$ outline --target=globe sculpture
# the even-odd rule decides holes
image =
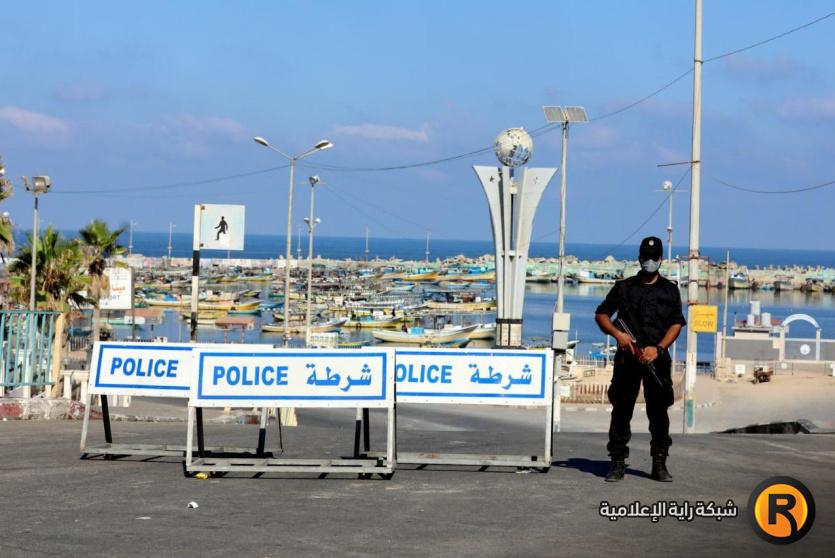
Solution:
[[[510,167],[517,167],[525,164],[529,160],[533,153],[533,142],[531,136],[522,128],[512,128],[502,131],[497,137],[494,144],[494,152],[499,161],[505,166]]]

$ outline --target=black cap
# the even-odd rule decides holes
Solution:
[[[653,236],[644,238],[640,244],[639,255],[639,260],[661,260],[663,253],[663,247],[661,239]]]

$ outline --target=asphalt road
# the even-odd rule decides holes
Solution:
[[[676,481],[668,484],[649,480],[648,436],[635,435],[627,478],[617,485],[602,481],[607,467],[604,434],[558,433],[554,466],[546,474],[505,469],[400,466],[392,479],[358,480],[355,475],[267,474],[259,478],[243,473],[205,480],[184,477],[179,459],[79,459],[80,422],[14,422],[0,422],[0,556],[318,556],[583,556],[587,555],[712,556],[827,555],[835,543],[835,435],[709,435],[675,436],[669,466]],[[542,434],[536,411],[514,411],[506,416],[501,409],[483,408],[469,412],[403,410],[398,425],[400,450],[533,454],[541,451]],[[816,523],[805,539],[788,546],[774,546],[756,537],[746,515],[748,497],[757,484],[774,475],[791,475],[808,485],[817,503]],[[300,428],[284,430],[286,456],[331,457],[351,453],[353,429],[352,412],[299,410]],[[622,518],[615,522],[599,515],[601,500],[615,505],[664,501],[714,501],[724,505],[729,498],[739,507],[741,516],[720,521],[702,517],[689,522],[666,517],[653,524],[648,518]],[[114,423],[115,442],[184,443],[186,427],[183,423]],[[207,424],[207,444],[251,445],[256,441],[257,426]],[[383,414],[373,413],[373,448],[383,447]],[[93,436],[101,438],[101,422],[92,423]],[[273,426],[267,446],[277,443]]]

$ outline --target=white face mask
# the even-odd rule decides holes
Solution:
[[[640,262],[641,267],[644,272],[649,273],[653,273],[657,272],[660,267],[660,261],[650,260],[645,260]]]

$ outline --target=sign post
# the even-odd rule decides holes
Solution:
[[[192,276],[191,285],[190,342],[197,343],[199,295],[200,253],[202,248],[210,249],[243,250],[244,242],[245,205],[228,205],[196,204],[194,208]],[[265,440],[267,413],[265,408],[262,413],[259,435],[259,452],[263,451]],[[197,410],[197,429],[202,433],[203,427],[202,409]],[[200,455],[204,454],[202,443],[199,449]],[[198,440],[203,440],[201,435]]]
[[[394,351],[390,349],[372,350],[340,350],[268,349],[238,345],[225,348],[201,349],[193,353],[195,372],[190,391],[186,456],[186,473],[209,472],[283,472],[348,473],[392,475],[395,463]],[[193,440],[196,410],[205,407],[238,407],[277,406],[320,408],[383,408],[388,410],[386,453],[381,457],[321,459],[199,457],[195,460],[189,447]],[[197,431],[198,438],[204,435]]]

